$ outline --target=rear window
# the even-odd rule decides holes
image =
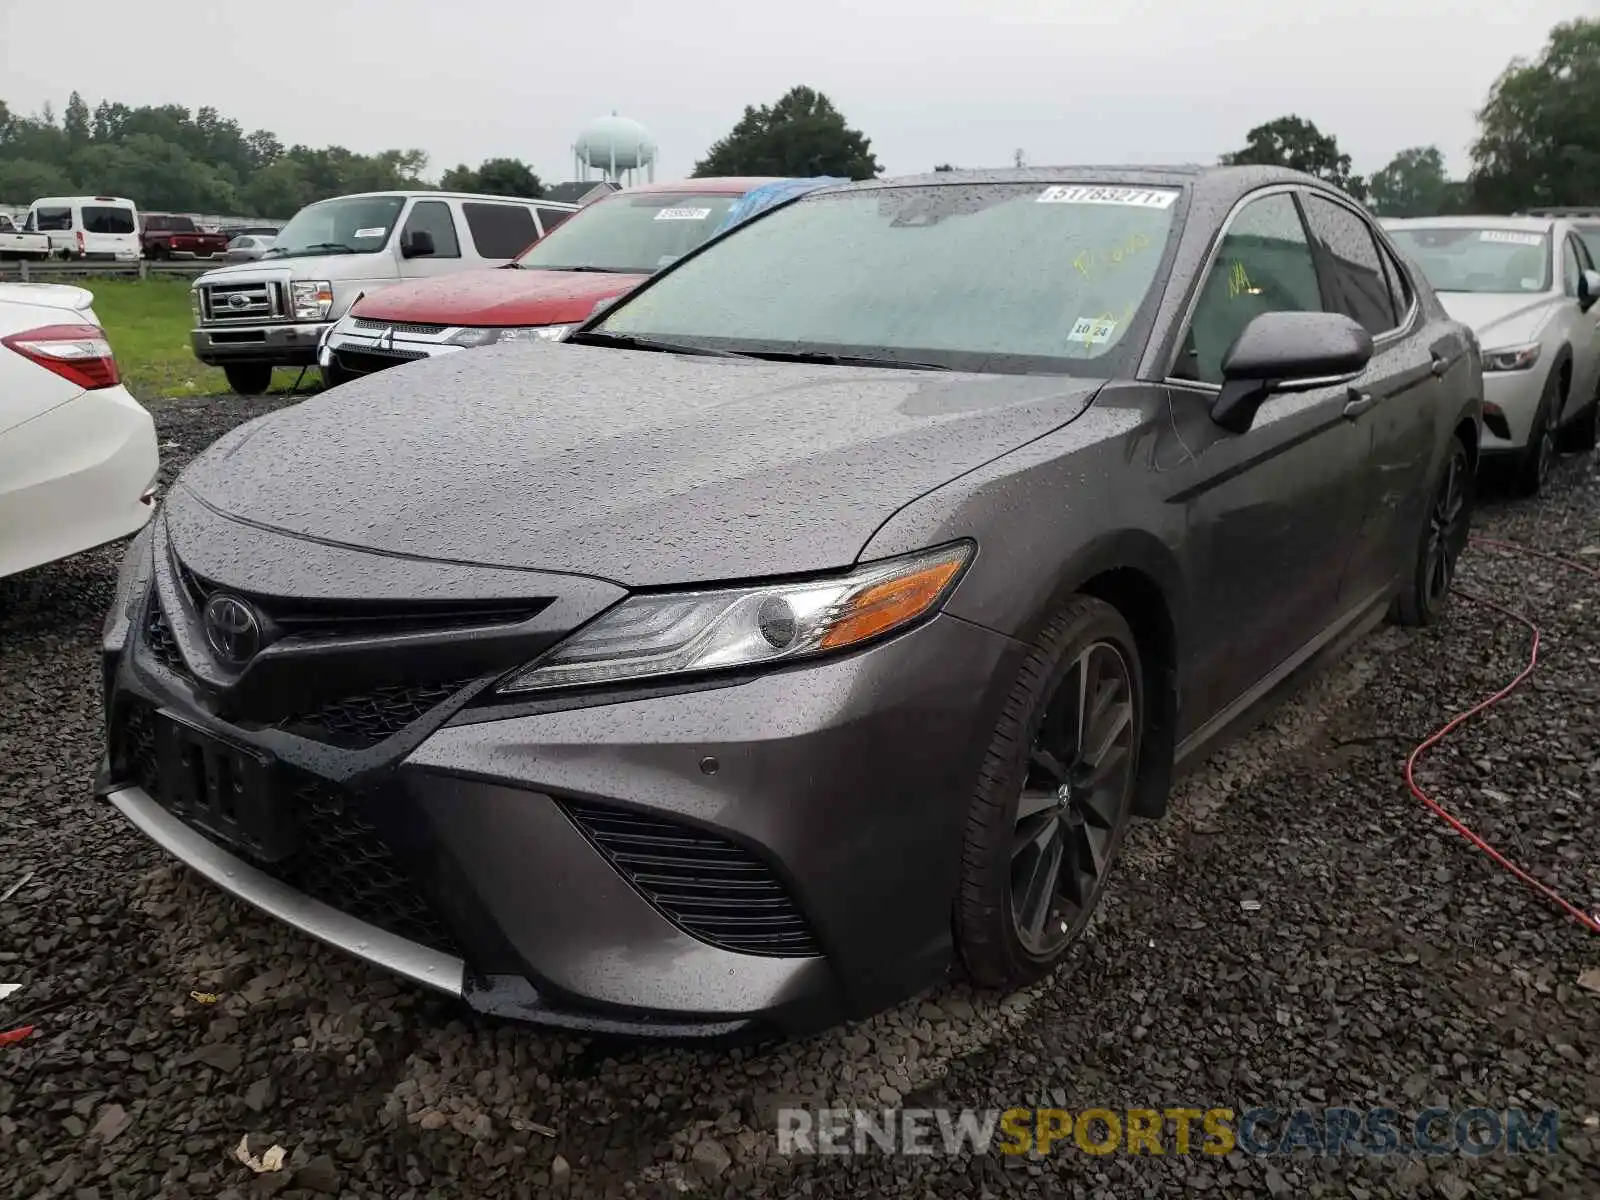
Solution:
[[[72,219],[72,211],[70,207],[52,207],[40,207],[34,211],[34,223],[37,230],[42,232],[71,230],[73,226]]]
[[[135,222],[133,210],[127,208],[108,206],[86,206],[82,209],[84,230],[89,233],[102,234],[131,234],[135,232]]]
[[[189,217],[173,216],[153,216],[145,218],[144,222],[146,231],[195,232],[194,222]]]
[[[538,238],[538,230],[531,213],[527,208],[517,205],[476,202],[463,202],[462,209],[474,244],[480,256],[491,259],[511,259]]]

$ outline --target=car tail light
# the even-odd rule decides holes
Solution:
[[[109,343],[101,327],[85,324],[68,324],[41,327],[0,338],[0,344],[46,369],[86,389],[96,389],[114,386],[120,382],[120,375]]]
[[[76,240],[79,257],[85,255],[86,251],[86,241],[85,234],[82,230],[76,231]]]

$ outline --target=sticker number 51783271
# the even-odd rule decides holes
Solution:
[[[1040,203],[1085,204],[1117,205],[1143,208],[1164,209],[1171,207],[1178,195],[1177,190],[1075,185],[1054,185],[1046,188],[1036,199]]]

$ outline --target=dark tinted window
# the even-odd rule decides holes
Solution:
[[[539,235],[533,217],[527,208],[518,205],[475,202],[463,202],[462,209],[479,256],[492,259],[511,259],[535,241]]]
[[[86,232],[100,234],[132,234],[137,230],[133,211],[127,208],[106,206],[85,206],[82,210],[83,227]]]
[[[1397,321],[1403,319],[1412,306],[1414,290],[1408,275],[1397,259],[1381,242],[1379,248],[1383,260],[1392,304],[1397,315]]]
[[[144,227],[148,231],[195,232],[195,225],[191,218],[178,216],[155,215],[144,217]]]
[[[1280,193],[1255,200],[1239,211],[1227,230],[1202,289],[1173,375],[1177,378],[1221,384],[1223,357],[1251,319],[1265,312],[1321,311],[1323,307],[1314,259],[1298,212],[1290,194]]]
[[[416,203],[406,221],[402,234],[402,239],[418,232],[425,232],[431,235],[434,246],[433,258],[460,258],[460,248],[449,204],[443,201],[424,200]]]
[[[34,210],[35,227],[39,231],[66,231],[72,229],[72,210],[68,207],[45,207]]]
[[[1350,209],[1313,194],[1304,197],[1309,227],[1322,253],[1327,289],[1327,307],[1351,317],[1374,336],[1395,328],[1397,318],[1375,240],[1367,222]]]
[[[537,205],[539,220],[545,234],[547,234],[564,222],[569,217],[574,215],[572,211],[564,209],[559,209],[541,205]]]

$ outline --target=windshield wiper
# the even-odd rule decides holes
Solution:
[[[540,264],[535,268],[554,271],[580,273],[639,273],[628,271],[619,271],[613,268],[589,265],[551,266]]]
[[[574,332],[562,340],[571,343],[605,346],[653,352],[675,353],[688,356],[747,357],[735,352],[633,335],[611,333],[595,330]]]
[[[315,253],[356,253],[353,249],[341,243],[333,243],[326,242],[311,244],[294,248],[274,247],[268,250],[262,257],[279,257],[296,256]]]
[[[951,369],[943,364],[895,359],[888,357],[845,355],[819,351],[744,351],[744,356],[769,361],[876,367],[894,369],[943,371]]]

